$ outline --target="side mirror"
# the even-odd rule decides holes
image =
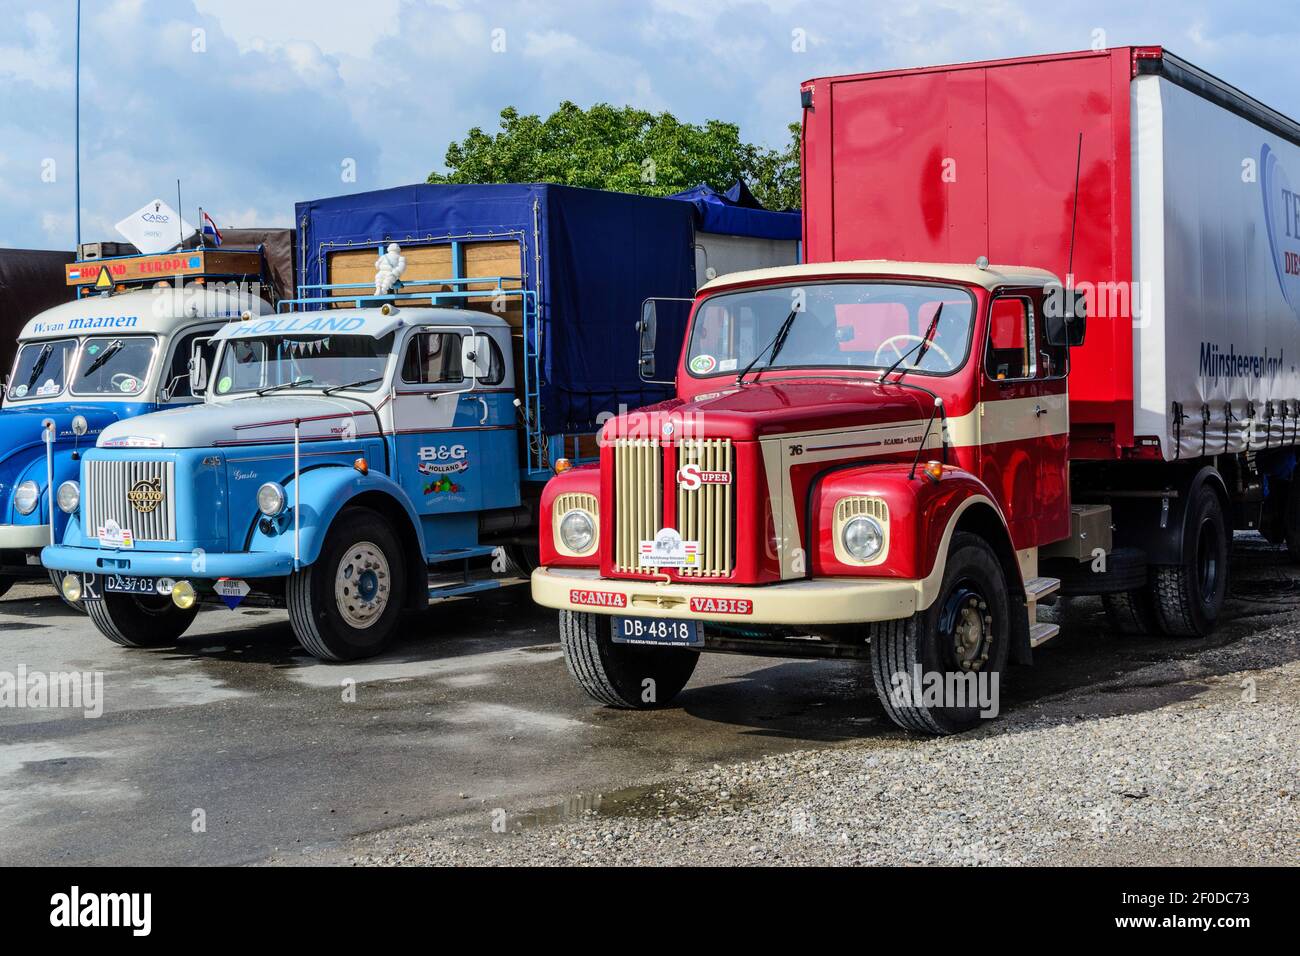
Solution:
[[[653,380],[656,373],[655,351],[657,340],[657,307],[654,300],[648,300],[643,303],[641,317],[637,324],[637,330],[639,334],[639,373],[642,380],[647,381]]]
[[[461,344],[461,355],[462,377],[475,382],[490,377],[491,347],[487,335],[476,334],[464,337]]]
[[[203,392],[206,388],[208,371],[205,359],[196,347],[188,362],[188,371],[191,393],[197,395]]]
[[[1086,326],[1086,301],[1083,291],[1064,287],[1055,283],[1046,287],[1044,302],[1044,337],[1049,345],[1075,347],[1081,346],[1084,342]]]

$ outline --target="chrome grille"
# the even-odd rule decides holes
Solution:
[[[614,442],[615,479],[615,565],[618,570],[631,573],[649,570],[640,565],[640,541],[654,539],[662,525],[662,472],[661,449],[658,441],[648,440],[619,439]]]
[[[707,440],[685,440],[678,446],[678,470],[692,464],[704,475],[715,479],[703,482],[694,490],[689,490],[679,481],[677,495],[677,528],[683,539],[700,542],[699,564],[697,568],[683,568],[680,573],[685,576],[714,577],[729,575],[732,570],[734,499],[733,449],[731,440],[722,439]]]
[[[735,510],[734,449],[730,439],[683,440],[677,447],[677,467],[694,466],[714,480],[702,481],[699,487],[689,492],[675,480],[677,517],[676,527],[683,540],[700,543],[698,567],[677,569],[681,575],[692,577],[725,577],[734,570]],[[614,441],[615,495],[615,570],[626,573],[642,573],[653,569],[641,563],[640,542],[654,539],[663,524],[663,495],[670,493],[664,486],[663,448],[658,441],[622,439]]]
[[[124,529],[130,530],[137,541],[176,541],[174,479],[174,463],[159,461],[116,461],[88,460],[84,462],[82,495],[84,503],[84,527],[88,537],[96,537],[99,529],[109,518],[115,521]],[[131,496],[134,489],[137,502],[147,505],[155,488],[163,497],[151,510],[141,510],[132,503]]]

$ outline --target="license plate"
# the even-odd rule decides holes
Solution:
[[[679,646],[703,646],[702,625],[696,621],[672,620],[645,618],[615,617],[613,621],[613,642],[620,643]]]
[[[115,574],[104,574],[101,581],[103,591],[137,594],[157,595],[157,579],[152,577],[132,577]]]

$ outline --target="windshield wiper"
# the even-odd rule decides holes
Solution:
[[[898,359],[885,371],[881,374],[877,381],[883,383],[887,377],[895,371],[912,353],[918,349],[917,362],[912,364],[903,374],[915,368],[923,358],[926,352],[932,343],[932,339],[937,329],[937,325],[942,311],[943,304],[941,301],[937,307],[924,336],[919,342],[906,352],[900,355]]]
[[[313,379],[309,378],[303,378],[262,388],[255,391],[258,396],[262,396],[271,392],[299,387],[312,384]]]
[[[736,385],[744,385],[744,378],[751,371],[766,352],[771,348],[771,354],[766,367],[770,367],[784,345],[794,320],[801,310],[796,307],[789,314],[778,329],[772,340],[759,351],[754,358],[736,378]]]
[[[83,378],[92,374],[102,367],[115,354],[123,347],[121,339],[116,339],[105,348],[104,352],[94,359],[82,374]]]
[[[361,387],[383,381],[383,376],[327,387],[321,390],[323,395],[330,395],[337,391]]]
[[[32,372],[27,383],[27,388],[30,390],[43,371],[53,350],[51,343],[45,343],[34,364]]]

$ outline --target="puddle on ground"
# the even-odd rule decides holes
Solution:
[[[559,803],[518,814],[508,814],[507,834],[599,817],[604,818],[660,819],[696,817],[711,809],[734,811],[748,801],[744,793],[730,791],[724,800],[717,791],[685,794],[663,784],[636,786],[596,793],[575,795]]]

